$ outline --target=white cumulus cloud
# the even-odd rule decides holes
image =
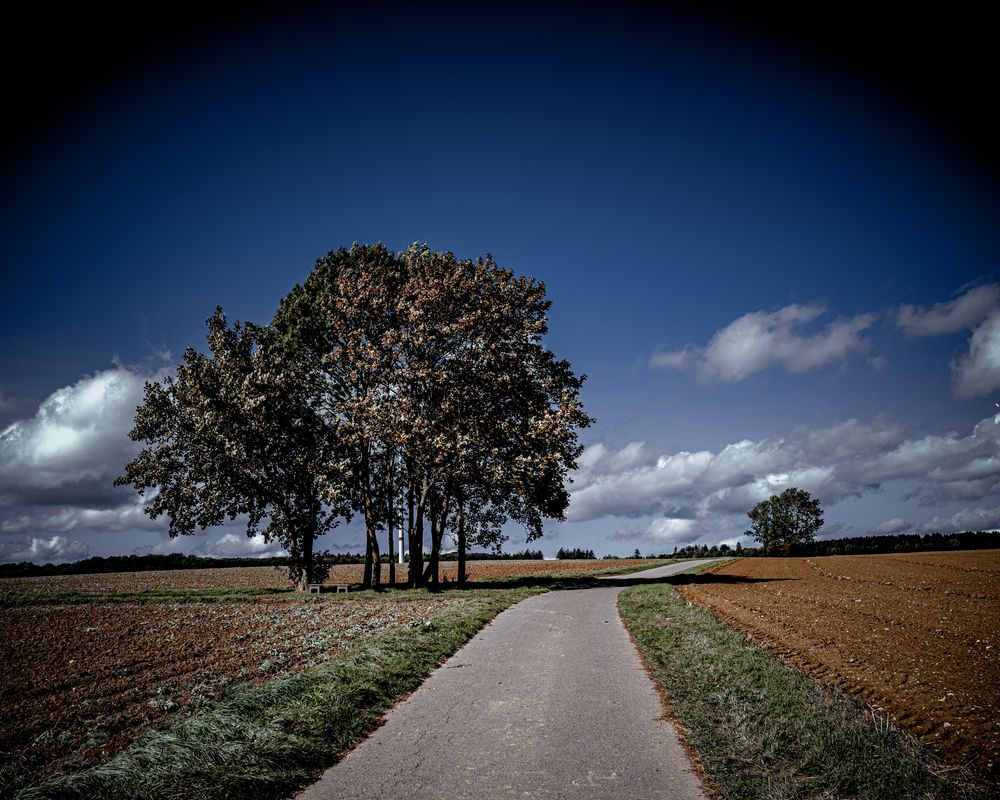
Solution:
[[[1000,285],[988,284],[972,288],[954,300],[937,304],[929,308],[922,308],[911,305],[902,305],[895,316],[897,324],[907,336],[916,337],[944,335],[973,327],[991,313],[1000,308]]]
[[[993,283],[974,287],[952,301],[937,304],[927,309],[905,304],[897,312],[896,322],[906,335],[912,337],[923,337],[949,334],[968,329],[972,330],[967,351],[952,361],[951,366],[954,391],[957,396],[967,398],[985,396],[1000,388],[1000,284]]]
[[[90,553],[90,547],[85,543],[57,535],[49,538],[32,537],[21,541],[0,542],[0,562],[9,563],[17,563],[25,561],[37,563],[56,563],[76,561],[87,557]]]
[[[967,433],[952,432],[914,437],[883,416],[867,424],[854,419],[818,430],[800,428],[760,440],[741,440],[716,451],[666,453],[647,463],[637,462],[617,470],[612,467],[620,453],[603,445],[590,447],[584,465],[573,477],[581,477],[581,485],[573,484],[567,520],[580,522],[608,517],[651,517],[655,520],[644,534],[630,527],[617,537],[672,541],[708,530],[730,530],[745,523],[745,513],[756,503],[793,485],[809,491],[825,505],[879,491],[894,481],[918,486],[914,495],[922,505],[938,506],[955,501],[979,501],[1000,495],[1000,428],[991,417],[983,420]],[[908,525],[903,519],[881,522],[876,532],[888,532],[891,527]]]
[[[201,551],[204,555],[214,557],[266,557],[287,555],[286,551],[275,541],[267,542],[260,534],[249,538],[245,533],[227,532],[202,547]]]
[[[119,506],[108,508],[94,508],[76,505],[60,506],[25,506],[7,511],[0,517],[0,533],[23,533],[35,531],[57,532],[64,533],[80,529],[117,531],[138,529],[159,530],[164,527],[163,522],[151,520],[144,512],[144,504],[152,498],[153,492],[147,492],[144,498],[134,493]]]
[[[989,315],[973,333],[970,340],[968,352],[952,363],[953,382],[956,394],[961,397],[974,397],[987,395],[1000,388],[1000,309]]]
[[[147,380],[160,380],[166,373],[165,368],[151,374],[121,366],[86,376],[74,384],[57,390],[42,402],[33,417],[13,422],[0,432],[0,532],[62,533],[83,528],[121,530],[139,527],[163,527],[142,515],[142,506],[132,489],[112,486],[115,478],[139,448],[128,437]]]
[[[921,525],[921,532],[933,532],[950,533],[963,531],[990,530],[1000,529],[1000,506],[991,506],[963,510],[949,516],[937,516]]]
[[[878,523],[871,528],[870,533],[877,535],[888,535],[900,533],[907,530],[912,529],[913,526],[901,517],[894,517]]]
[[[701,507],[703,516],[710,511],[728,513],[746,510],[756,502],[792,485],[825,495],[829,502],[864,491],[857,477],[861,468],[904,442],[903,429],[880,417],[868,425],[853,419],[821,430],[796,429],[786,434],[756,441],[742,440],[728,445],[717,452],[707,451],[669,453],[619,470],[611,468],[621,454],[602,445],[587,449],[581,468],[573,476],[571,503],[566,516],[571,520],[582,521],[611,515],[634,516],[659,513],[665,506]]]
[[[655,352],[649,361],[653,368],[674,369],[693,369],[702,381],[738,382],[770,367],[779,365],[794,373],[801,373],[843,360],[855,353],[866,351],[871,343],[862,335],[875,321],[875,315],[869,313],[832,321],[817,330],[808,327],[826,313],[823,306],[792,304],[772,312],[758,311],[746,314],[716,332],[705,347],[687,347],[682,350]]]
[[[651,539],[666,543],[670,543],[687,540],[695,533],[697,525],[696,521],[692,519],[667,517],[657,517],[649,525],[648,534]]]

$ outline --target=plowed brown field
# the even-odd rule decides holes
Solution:
[[[462,600],[444,595],[404,601],[369,597],[356,603],[341,596],[313,602],[289,602],[273,599],[242,600],[224,603],[96,603],[0,608],[0,636],[4,672],[0,687],[0,769],[19,761],[19,768],[37,777],[60,769],[97,763],[123,748],[148,725],[161,726],[179,713],[210,700],[232,684],[261,684],[282,674],[337,659],[357,645]]]
[[[452,595],[377,594],[261,597],[231,596],[224,602],[178,602],[169,597],[150,602],[105,602],[100,596],[71,604],[60,602],[59,594],[221,589],[290,588],[286,568],[248,567],[1,579],[0,588],[11,604],[0,607],[0,658],[4,670],[0,686],[0,772],[15,769],[38,778],[47,773],[97,763],[123,748],[148,726],[164,726],[180,713],[211,700],[229,685],[264,683],[282,674],[336,659],[359,644],[464,600]],[[637,564],[652,566],[657,562],[621,560],[469,562],[470,578],[598,571]],[[335,566],[327,583],[360,583],[364,571],[362,565]],[[455,581],[457,564],[445,564],[441,574]],[[21,603],[15,595],[32,595],[30,602]]]
[[[739,559],[720,566],[708,573],[743,578],[747,581],[699,582],[678,588],[686,599],[706,607],[793,666],[823,682],[836,685],[881,710],[951,764],[965,765],[995,781],[1000,777],[1000,563],[999,551],[780,559]]]

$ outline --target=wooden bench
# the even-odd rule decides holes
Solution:
[[[322,584],[312,583],[307,585],[308,593],[322,593]],[[334,584],[332,588],[334,592],[338,593],[343,592],[348,592],[348,584]]]

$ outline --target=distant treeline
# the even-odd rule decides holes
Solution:
[[[986,549],[1000,548],[1000,531],[967,531],[958,533],[946,534],[937,533],[885,535],[819,540],[800,546],[787,555],[814,556],[876,554],[908,552]],[[654,557],[667,558],[751,557],[760,555],[760,548],[752,547],[743,548],[738,542],[734,549],[725,544],[709,547],[705,545],[675,548],[673,554],[663,554]]]
[[[97,556],[66,564],[38,564],[23,562],[0,565],[0,577],[12,577],[83,574],[207,568],[257,566],[288,566],[288,559],[284,557],[252,558],[212,558],[173,553],[165,554],[136,555],[103,557]],[[331,557],[339,560],[340,555]],[[338,561],[335,563],[352,563]]]
[[[0,564],[0,578],[184,569],[273,566],[286,567],[290,564],[288,557],[248,558],[214,558],[173,553],[164,554],[93,557],[66,564],[36,564],[29,562]],[[819,540],[800,547],[788,555],[805,556],[845,555],[957,550],[1000,549],[1000,531],[968,531],[958,533],[902,534]],[[760,556],[759,548],[744,547],[738,543],[735,548],[725,545],[675,547],[673,553],[647,554],[644,558],[703,558]],[[511,553],[471,552],[466,555],[467,560],[542,560],[542,551],[525,550]],[[330,564],[364,564],[364,555],[359,552],[327,555]],[[559,548],[557,559],[595,559],[594,551],[577,548]],[[445,553],[440,556],[445,561],[457,560],[457,553]],[[618,558],[611,554],[604,558]]]
[[[585,550],[577,548],[568,549],[560,548],[556,555],[557,559],[595,559],[595,554],[593,550]]]
[[[0,564],[0,577],[22,577],[144,571],[267,566],[288,567],[291,560],[285,556],[260,558],[241,557],[216,558],[174,553],[101,557],[97,556],[65,564],[38,564],[27,562]],[[519,553],[467,553],[466,560],[531,560],[544,558],[542,552],[526,550]],[[348,564],[364,564],[365,558],[363,553],[344,553],[340,554],[327,554],[325,561],[331,565]],[[442,554],[442,560],[457,560],[457,554]],[[382,561],[387,563],[388,557],[383,554]]]
[[[879,553],[985,549],[1000,548],[1000,531],[968,531],[952,534],[931,533],[870,536],[818,541],[805,545],[802,554],[807,556],[864,554]]]
[[[521,552],[495,554],[491,552],[466,552],[466,561],[503,560],[543,560],[544,556],[541,550],[532,551],[527,549]],[[458,552],[450,552],[440,554],[441,561],[457,561],[458,557]]]

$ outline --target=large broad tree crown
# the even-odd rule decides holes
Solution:
[[[315,550],[314,540],[354,514],[364,517],[367,539],[365,584],[379,581],[378,532],[394,519],[395,496],[403,486],[416,510],[416,528],[411,521],[411,555],[420,555],[423,517],[431,519],[432,566],[444,532],[459,527],[463,541],[498,545],[505,520],[517,520],[527,528],[529,539],[541,535],[543,518],[563,519],[569,500],[566,484],[581,452],[576,430],[592,423],[579,401],[583,380],[543,345],[549,307],[543,283],[498,266],[490,256],[466,260],[416,244],[397,254],[379,244],[344,247],[319,259],[312,272],[283,299],[270,326],[229,324],[220,307],[208,321],[208,354],[188,348],[174,378],[148,385],[131,437],[147,444],[116,481],[149,493],[149,516],[167,515],[172,536],[236,520],[245,521],[247,534],[277,540],[290,554],[300,585],[322,578],[322,553]]]

